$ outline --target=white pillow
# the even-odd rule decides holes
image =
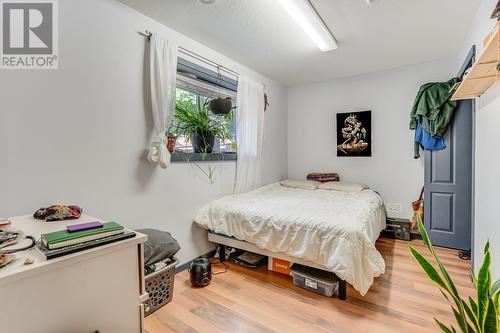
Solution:
[[[321,183],[316,181],[304,180],[296,180],[288,179],[280,182],[281,185],[285,187],[292,188],[296,188],[308,190],[316,190]]]
[[[317,188],[319,189],[328,190],[332,190],[346,192],[358,192],[369,188],[367,185],[363,184],[348,183],[339,181],[337,182],[331,182],[323,183]]]

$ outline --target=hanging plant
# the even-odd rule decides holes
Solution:
[[[232,101],[231,97],[223,97],[221,93],[219,93],[219,96],[215,98],[211,98],[209,104],[209,108],[212,113],[216,115],[226,115],[230,113],[233,108],[232,105]],[[222,88],[222,74],[221,76],[220,65],[217,69],[217,86]],[[216,89],[215,87],[213,93],[217,93]]]
[[[217,98],[210,101],[209,105],[211,112],[215,114],[216,115],[225,115],[232,111],[232,99],[229,97],[226,98],[220,97]]]

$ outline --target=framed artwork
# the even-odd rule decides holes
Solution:
[[[500,1],[498,1],[496,6],[491,16],[491,19],[496,19],[500,17]]]
[[[363,111],[361,112],[339,113],[336,115],[337,127],[337,156],[342,157],[362,157],[371,156],[372,149],[371,130],[371,111]]]

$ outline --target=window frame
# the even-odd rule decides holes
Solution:
[[[211,97],[196,91],[192,91],[188,88],[190,84],[200,87],[200,91],[205,89],[208,91],[215,91],[221,95],[230,97],[236,100],[237,85],[237,81],[228,77],[206,68],[183,58],[178,58],[177,71],[177,76],[176,89],[180,89],[200,96]],[[171,154],[171,163],[200,162],[224,162],[237,160],[237,152],[219,152],[205,153],[185,152],[175,149]],[[232,133],[236,138],[236,125],[234,117],[233,124],[234,128]]]

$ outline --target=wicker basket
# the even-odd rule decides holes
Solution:
[[[173,258],[173,262],[161,269],[146,276],[145,279],[146,290],[149,295],[149,299],[144,304],[145,316],[147,316],[171,301],[173,297],[175,269],[178,262],[177,258]]]

